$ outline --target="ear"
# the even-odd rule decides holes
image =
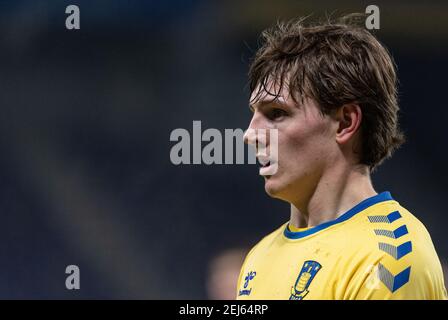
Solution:
[[[346,104],[339,108],[336,114],[336,118],[339,124],[336,134],[336,140],[338,144],[345,144],[353,138],[358,131],[361,124],[362,117],[362,113],[361,109],[358,104]]]

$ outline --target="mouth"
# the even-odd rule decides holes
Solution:
[[[265,177],[271,176],[276,173],[276,172],[278,168],[277,162],[273,161],[274,160],[267,158],[269,157],[258,157],[260,164],[259,174],[262,176],[267,176]]]

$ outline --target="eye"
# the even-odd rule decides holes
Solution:
[[[267,113],[267,117],[271,120],[279,120],[283,118],[285,116],[287,116],[287,112],[285,110],[278,108],[271,108]]]

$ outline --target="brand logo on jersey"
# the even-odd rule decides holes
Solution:
[[[304,262],[304,263],[297,279],[294,286],[291,289],[291,295],[289,300],[301,300],[307,295],[309,291],[308,289],[311,283],[315,276],[322,267],[318,262],[309,260]]]
[[[243,286],[243,290],[240,290],[239,292],[239,296],[246,295],[250,295],[252,288],[248,289],[247,288],[249,284],[250,281],[253,280],[256,275],[256,272],[254,271],[249,271],[244,279],[245,281]]]

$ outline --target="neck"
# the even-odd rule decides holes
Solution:
[[[299,228],[316,226],[327,221],[334,220],[360,202],[367,198],[377,194],[372,185],[368,167],[355,169],[343,169],[333,168],[332,172],[322,175],[315,189],[307,197],[303,198],[297,199],[291,203],[291,213],[290,224]]]

